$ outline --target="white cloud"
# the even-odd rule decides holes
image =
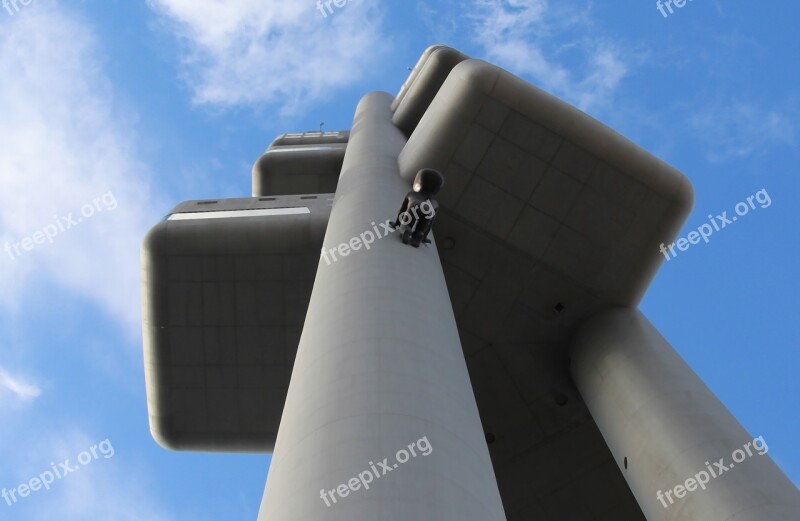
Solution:
[[[795,141],[797,113],[790,104],[785,104],[783,110],[765,108],[752,103],[734,99],[725,103],[718,103],[693,110],[689,118],[691,126],[707,148],[706,157],[711,163],[719,163],[733,159],[739,159],[766,153],[776,146],[786,145],[793,146]]]
[[[358,82],[372,66],[379,62],[386,41],[379,31],[380,17],[377,0],[352,0],[324,17],[312,0],[293,2],[281,0],[148,0],[149,5],[163,16],[167,27],[177,34],[186,50],[183,58],[186,81],[194,91],[195,103],[227,106],[265,103],[281,105],[284,113],[291,113],[312,102],[329,97],[337,90]]]
[[[147,168],[136,159],[132,118],[115,106],[115,92],[103,72],[102,54],[89,26],[54,3],[43,0],[0,22],[0,69],[4,77],[0,85],[0,158],[0,241],[5,251],[0,252],[0,283],[4,289],[0,301],[7,311],[23,307],[27,288],[35,282],[51,281],[100,305],[134,334],[140,330],[139,249],[145,232],[160,216],[148,183]],[[78,219],[81,207],[110,192],[118,204],[117,210],[100,212],[71,229],[61,230],[52,243],[36,244],[30,252],[23,249],[22,239],[42,237],[33,235],[72,211]],[[20,256],[12,252],[15,243]]]
[[[41,393],[40,388],[33,384],[26,382],[21,378],[10,375],[1,365],[0,367],[0,388],[4,388],[14,394],[18,400],[28,401],[37,398]],[[2,403],[2,393],[0,393],[0,403]]]

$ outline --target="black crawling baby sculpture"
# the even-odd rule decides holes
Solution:
[[[439,206],[438,202],[433,198],[444,185],[444,177],[439,171],[432,169],[422,169],[417,174],[415,178],[412,191],[408,192],[402,204],[393,227],[399,229],[403,243],[418,247],[422,243],[429,244],[428,235],[432,229]]]

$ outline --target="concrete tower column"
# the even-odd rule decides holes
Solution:
[[[399,176],[397,157],[406,141],[402,133],[391,123],[391,95],[372,92],[359,103],[324,243],[325,250],[334,250],[321,259],[301,339],[259,515],[261,521],[389,521],[404,520],[501,521],[505,517],[472,390],[436,246],[415,248],[402,244],[396,232],[389,234],[382,224],[394,217],[409,187]]]
[[[573,340],[571,359],[573,378],[632,491],[649,521],[784,521],[797,518],[800,511],[800,493],[767,454],[769,440],[750,435],[641,313],[637,310],[613,310],[594,318],[584,325]]]

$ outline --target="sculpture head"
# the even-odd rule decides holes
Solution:
[[[444,177],[439,171],[428,168],[420,170],[416,175],[413,186],[413,191],[419,193],[427,195],[434,195],[440,191],[444,184]]]

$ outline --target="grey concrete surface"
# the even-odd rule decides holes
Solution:
[[[404,87],[395,99],[396,107],[393,111],[392,121],[406,136],[410,136],[453,68],[459,63],[467,59],[466,55],[454,49],[444,46],[431,46],[425,53]]]
[[[252,189],[253,197],[280,195],[315,194],[334,193],[343,162],[349,136],[349,131],[337,132],[313,132],[286,134],[277,137],[264,153],[255,163],[252,169]]]
[[[409,181],[424,164],[441,170],[450,183],[448,192],[442,194],[441,203],[474,225],[490,231],[494,236],[561,272],[610,303],[626,306],[636,306],[664,259],[657,249],[662,242],[669,243],[677,234],[693,205],[694,196],[692,186],[683,174],[588,115],[503,70],[486,62],[469,59],[456,65],[417,126],[399,158],[401,175]]]
[[[259,520],[301,521],[372,521],[406,519],[481,521],[505,519],[436,247],[413,248],[403,244],[395,234],[375,241],[370,251],[355,251],[331,264],[320,261],[259,516]],[[358,107],[324,245],[328,249],[349,242],[378,223],[394,218],[398,207],[409,187],[398,175],[397,156],[405,143],[404,135],[391,123],[391,96],[384,93],[367,94]],[[353,492],[327,507],[319,491],[333,489],[384,458],[392,462],[397,451],[425,436],[433,447],[430,456],[414,458],[374,482],[371,489]]]
[[[413,84],[422,69],[432,53],[439,48],[446,48],[446,46],[439,44],[434,44],[425,49],[415,65],[398,93],[395,97],[390,108],[391,112],[394,113],[407,94],[409,89]]]
[[[751,446],[744,449],[760,433],[748,433],[670,345],[638,310],[619,309],[607,312],[592,319],[578,331],[571,347],[572,374],[583,397],[648,521],[784,521],[800,519],[800,493],[769,456],[767,438],[765,445],[758,441],[759,450]],[[689,487],[689,491],[675,490],[675,485]],[[714,464],[724,458],[721,468]],[[732,455],[738,449],[745,452]]]
[[[149,421],[152,435],[163,447],[175,450],[246,452],[268,452],[273,448],[322,243],[331,209],[333,194],[183,202],[170,212],[169,217],[151,230],[142,248],[143,342]],[[288,208],[307,212],[282,215]]]

